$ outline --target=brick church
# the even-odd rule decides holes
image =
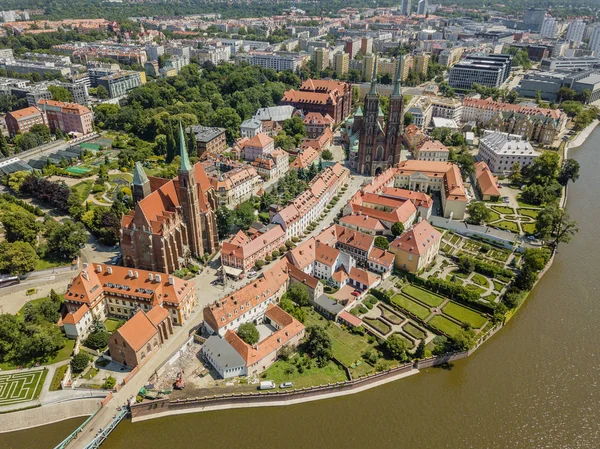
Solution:
[[[402,147],[403,119],[403,97],[401,91],[401,61],[397,65],[397,71],[393,91],[390,97],[390,107],[386,121],[379,103],[380,97],[376,90],[377,80],[377,62],[375,60],[370,91],[364,98],[364,110],[359,107],[354,116],[351,131],[351,139],[358,142],[358,151],[351,155],[351,166],[359,173],[364,175],[375,176],[400,162],[400,155]]]
[[[122,218],[120,241],[125,266],[155,271],[171,273],[186,266],[191,258],[200,258],[206,254],[211,254],[217,251],[219,246],[215,212],[217,207],[217,199],[213,188],[201,164],[191,165],[186,147],[186,138],[180,123],[180,153],[181,161],[177,177],[172,180],[147,176],[141,164],[136,162],[132,187],[132,193],[135,205],[134,210]]]

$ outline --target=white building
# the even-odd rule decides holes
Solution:
[[[272,53],[252,52],[252,53],[238,56],[238,60],[242,60],[246,61],[251,65],[258,65],[264,68],[269,68],[279,71],[291,70],[293,73],[302,63],[302,59],[300,56],[282,55]]]
[[[569,24],[566,37],[567,41],[572,42],[576,45],[580,45],[583,39],[584,34],[586,25],[584,21],[580,19],[576,19]]]
[[[262,123],[260,120],[254,118],[250,118],[241,123],[240,130],[241,138],[245,137],[249,139],[263,132],[263,128]]]
[[[520,135],[512,135],[507,133],[486,131],[484,137],[480,139],[479,148],[479,157],[486,162],[492,172],[497,173],[510,171],[514,163],[518,162],[522,168],[531,165],[536,158],[540,155],[532,146],[528,141],[523,141]]]
[[[407,112],[412,113],[413,120],[413,124],[422,130],[429,125],[431,121],[433,110],[431,103],[428,97],[422,96],[414,105],[409,108]]]
[[[594,52],[594,56],[596,56],[596,57],[600,56],[600,26],[596,26],[592,32],[590,39],[590,49]]]
[[[543,38],[548,38],[553,39],[557,38],[558,31],[558,27],[557,20],[552,17],[546,17],[543,22],[541,27],[540,36]]]

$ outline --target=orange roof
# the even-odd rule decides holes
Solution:
[[[449,149],[439,141],[435,140],[426,140],[426,141],[422,143],[418,150],[420,153],[421,151],[428,152],[449,152]]]
[[[373,247],[368,255],[368,260],[378,264],[383,265],[389,267],[393,264],[394,260],[394,253],[381,249],[382,248]]]
[[[146,313],[147,316],[154,325],[157,326],[169,317],[169,311],[164,308],[160,306],[156,306]]]
[[[313,148],[309,146],[299,153],[295,160],[290,164],[290,168],[298,169],[302,168],[306,168],[315,162],[320,153]]]
[[[41,117],[41,112],[37,107],[33,106],[10,112],[6,115],[11,115],[14,119],[18,120],[29,117],[35,115],[40,115]]]
[[[409,160],[400,163],[396,171],[396,175],[400,175],[409,176],[416,173],[422,173],[431,178],[443,178],[444,184],[444,191],[446,198],[466,202],[467,198],[465,189],[460,171],[456,165],[450,162],[427,161],[415,160]]]
[[[65,112],[74,112],[80,115],[91,113],[90,109],[82,105],[75,103],[69,103],[57,101],[49,99],[43,99],[43,98],[38,101],[38,105],[43,105],[51,106],[59,108]]]
[[[304,272],[292,264],[288,262],[287,267],[287,271],[289,276],[299,282],[306,285],[312,289],[315,289],[319,282],[319,280],[311,275]]]
[[[440,240],[441,234],[425,220],[422,221],[393,241],[390,245],[390,247],[396,250],[401,250],[406,252],[413,253],[420,255],[424,254],[430,247]]]
[[[354,226],[375,231],[382,231],[386,229],[378,219],[367,216],[369,215],[356,214],[352,214],[342,217],[339,221],[340,224]]]
[[[340,251],[333,247],[327,245],[320,242],[316,242],[315,260],[325,265],[330,266],[334,266],[336,261],[340,254]]]
[[[316,242],[314,237],[311,238],[294,248],[287,253],[292,263],[297,267],[302,270],[314,262],[316,258]]]
[[[338,316],[338,318],[351,325],[355,327],[361,326],[363,323],[361,319],[353,315],[344,309]]]
[[[297,91],[292,89],[285,92],[281,102],[286,102],[306,104],[328,104],[337,105],[337,96],[332,93],[323,92],[301,91]]]
[[[272,138],[263,133],[259,133],[251,138],[247,141],[246,141],[244,145],[247,146],[255,147],[264,148],[274,141]]]
[[[250,241],[241,230],[232,238],[230,242],[222,242],[222,250],[223,254],[230,255],[232,254],[241,259],[244,259],[250,257],[260,251],[267,246],[272,244],[278,240],[285,237],[285,232],[280,225],[276,225],[264,233],[257,236]]]
[[[515,112],[530,116],[535,115],[540,115],[545,117],[549,117],[553,119],[560,119],[563,113],[558,109],[541,108],[539,107],[497,102],[490,98],[483,99],[471,98],[463,98],[463,105],[466,107],[471,107],[477,109],[491,110],[499,112]]]
[[[74,313],[67,313],[65,317],[62,320],[63,324],[70,324],[74,325],[78,323],[89,310],[89,308],[86,304],[82,304]]]
[[[335,281],[339,283],[343,283],[349,277],[346,271],[342,266],[341,269],[338,270],[333,273],[332,277]]]
[[[343,244],[364,251],[369,251],[373,245],[374,237],[359,231],[353,230],[346,227],[335,224],[324,230],[317,236],[317,240],[333,247],[337,243]]]
[[[304,325],[276,305],[270,304],[264,315],[279,325],[278,330],[255,345],[251,346],[245,342],[232,330],[228,330],[225,335],[225,339],[244,359],[247,366],[251,366],[259,362],[298,335],[305,330]]]
[[[423,192],[413,191],[406,189],[397,188],[391,187],[383,187],[381,190],[380,195],[387,197],[397,198],[410,201],[417,207],[425,207],[427,208],[433,206],[433,201],[430,196]]]
[[[502,195],[497,187],[497,179],[491,172],[488,166],[485,161],[480,161],[475,164],[475,177],[480,190],[482,195],[497,196]]]
[[[377,277],[366,271],[355,267],[353,267],[349,274],[350,279],[360,283],[369,287],[370,287],[377,281]]]
[[[156,335],[158,331],[157,329],[148,316],[141,310],[137,310],[139,311],[116,331],[131,348],[136,352],[144,347],[144,345]]]
[[[329,114],[322,115],[321,113],[315,112],[308,112],[304,118],[305,125],[315,124],[318,125],[330,125],[334,123],[334,121]]]
[[[349,84],[341,81],[321,79],[313,79],[309,78],[303,82],[300,88],[301,91],[329,92],[337,91],[340,95],[344,95],[345,91],[350,88]]]
[[[91,264],[83,270],[71,281],[64,296],[66,301],[91,305],[96,303],[106,295],[121,294],[126,291],[129,295],[147,299],[152,299],[154,304],[158,305],[164,303],[179,306],[183,299],[190,293],[194,286],[193,281],[185,281],[174,276],[170,276],[165,273],[160,273],[144,270],[104,264]],[[160,281],[155,280],[160,276]],[[172,280],[173,284],[168,280]]]

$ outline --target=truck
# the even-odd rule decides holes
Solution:
[[[272,381],[261,381],[259,386],[259,390],[267,390],[274,389],[276,388],[276,384]]]

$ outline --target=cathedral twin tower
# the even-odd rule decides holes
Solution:
[[[399,163],[402,145],[403,97],[401,91],[402,67],[402,58],[398,58],[396,76],[393,91],[390,97],[390,102],[387,120],[384,121],[384,114],[380,106],[380,97],[376,90],[377,82],[377,59],[375,59],[370,90],[364,100],[364,111],[359,107],[354,117],[353,134],[359,132],[358,155],[355,168],[361,175],[376,176],[385,170]]]

